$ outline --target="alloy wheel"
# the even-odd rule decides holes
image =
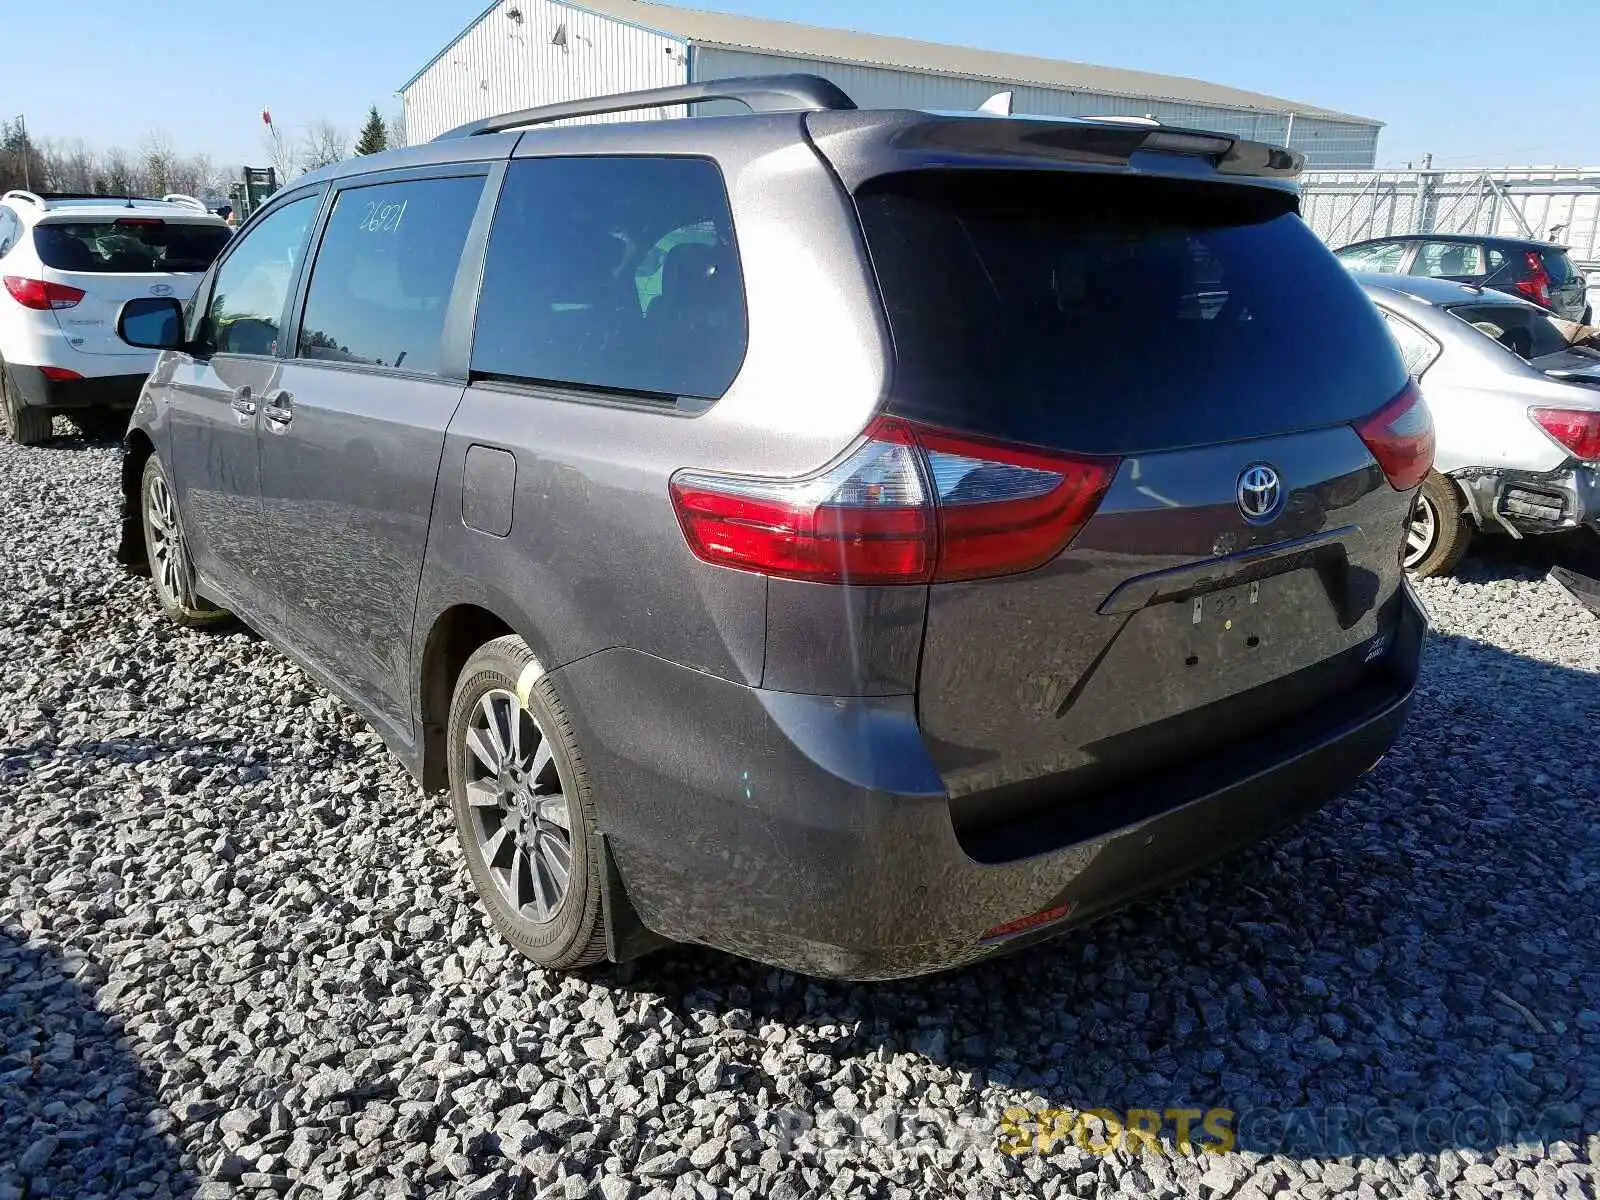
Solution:
[[[473,708],[463,751],[466,798],[472,815],[471,826],[485,866],[506,903],[524,919],[542,924],[555,918],[570,890],[573,852],[568,792],[555,759],[550,738],[512,692],[496,688],[486,693]]]
[[[1415,502],[1407,532],[1407,537],[1403,565],[1407,569],[1412,569],[1428,555],[1438,538],[1440,525],[1439,515],[1433,503],[1420,493]]]
[[[175,501],[165,479],[158,473],[148,479],[146,513],[149,531],[149,555],[153,572],[161,588],[175,600],[186,605],[190,603],[186,557],[179,527]]]

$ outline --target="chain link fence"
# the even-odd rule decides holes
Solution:
[[[1301,177],[1302,213],[1310,225],[1331,247],[1393,234],[1432,233],[1470,233],[1550,240],[1570,247],[1572,258],[1588,266],[1600,266],[1600,168],[1515,167],[1465,171],[1422,170],[1394,171],[1308,171]]]

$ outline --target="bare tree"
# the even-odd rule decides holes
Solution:
[[[63,182],[69,185],[62,190],[86,192],[93,190],[94,177],[98,166],[98,156],[80,138],[73,141],[63,155]]]
[[[190,194],[200,197],[219,196],[226,193],[229,177],[228,172],[214,162],[209,154],[201,152],[191,156],[188,161],[195,180],[195,189]]]
[[[284,136],[275,124],[269,124],[264,135],[264,142],[270,163],[274,169],[280,186],[284,185],[301,173],[304,168],[303,159],[303,149],[299,143]]]
[[[39,151],[44,167],[44,185],[54,192],[87,192],[91,190],[96,167],[95,156],[79,138],[71,142],[53,139],[40,144]]]
[[[311,170],[344,160],[349,154],[351,144],[348,135],[325,118],[313,126],[306,136],[303,157],[304,169]]]
[[[135,189],[137,183],[135,169],[129,161],[127,154],[121,147],[114,147],[104,153],[96,188],[91,189],[100,193],[120,194],[131,194]]]
[[[169,136],[164,131],[152,131],[141,146],[141,155],[144,174],[143,186],[152,194],[159,195],[175,190],[174,174],[178,165],[177,153]]]
[[[391,115],[387,123],[387,146],[391,149],[406,147],[409,143],[406,134],[406,121],[404,111],[400,110]]]

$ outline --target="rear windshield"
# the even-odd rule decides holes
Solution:
[[[1455,317],[1473,326],[1525,359],[1529,360],[1570,349],[1570,343],[1557,324],[1543,312],[1519,305],[1470,304],[1452,307],[1447,310]]]
[[[1562,286],[1574,280],[1578,273],[1565,251],[1543,251],[1541,256],[1553,286]]]
[[[187,273],[205,271],[228,241],[231,232],[223,225],[167,222],[152,217],[41,223],[34,231],[35,247],[44,265],[59,271],[82,273]]]
[[[888,176],[865,185],[856,197],[894,338],[896,366],[890,407],[902,415],[1016,440],[1098,453],[1124,453],[1248,438],[1349,421],[1378,409],[1405,385],[1405,372],[1391,339],[1359,287],[1295,214],[1293,196],[1256,187],[1034,172],[931,171]]]

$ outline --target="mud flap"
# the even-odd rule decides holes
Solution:
[[[1568,568],[1559,566],[1551,569],[1549,574],[1552,579],[1594,615],[1600,616],[1600,579],[1579,573]]]
[[[670,940],[662,937],[645,926],[631,905],[605,835],[599,836],[601,850],[602,902],[607,939],[607,956],[613,963],[621,963],[635,959],[655,949],[671,944]]]

